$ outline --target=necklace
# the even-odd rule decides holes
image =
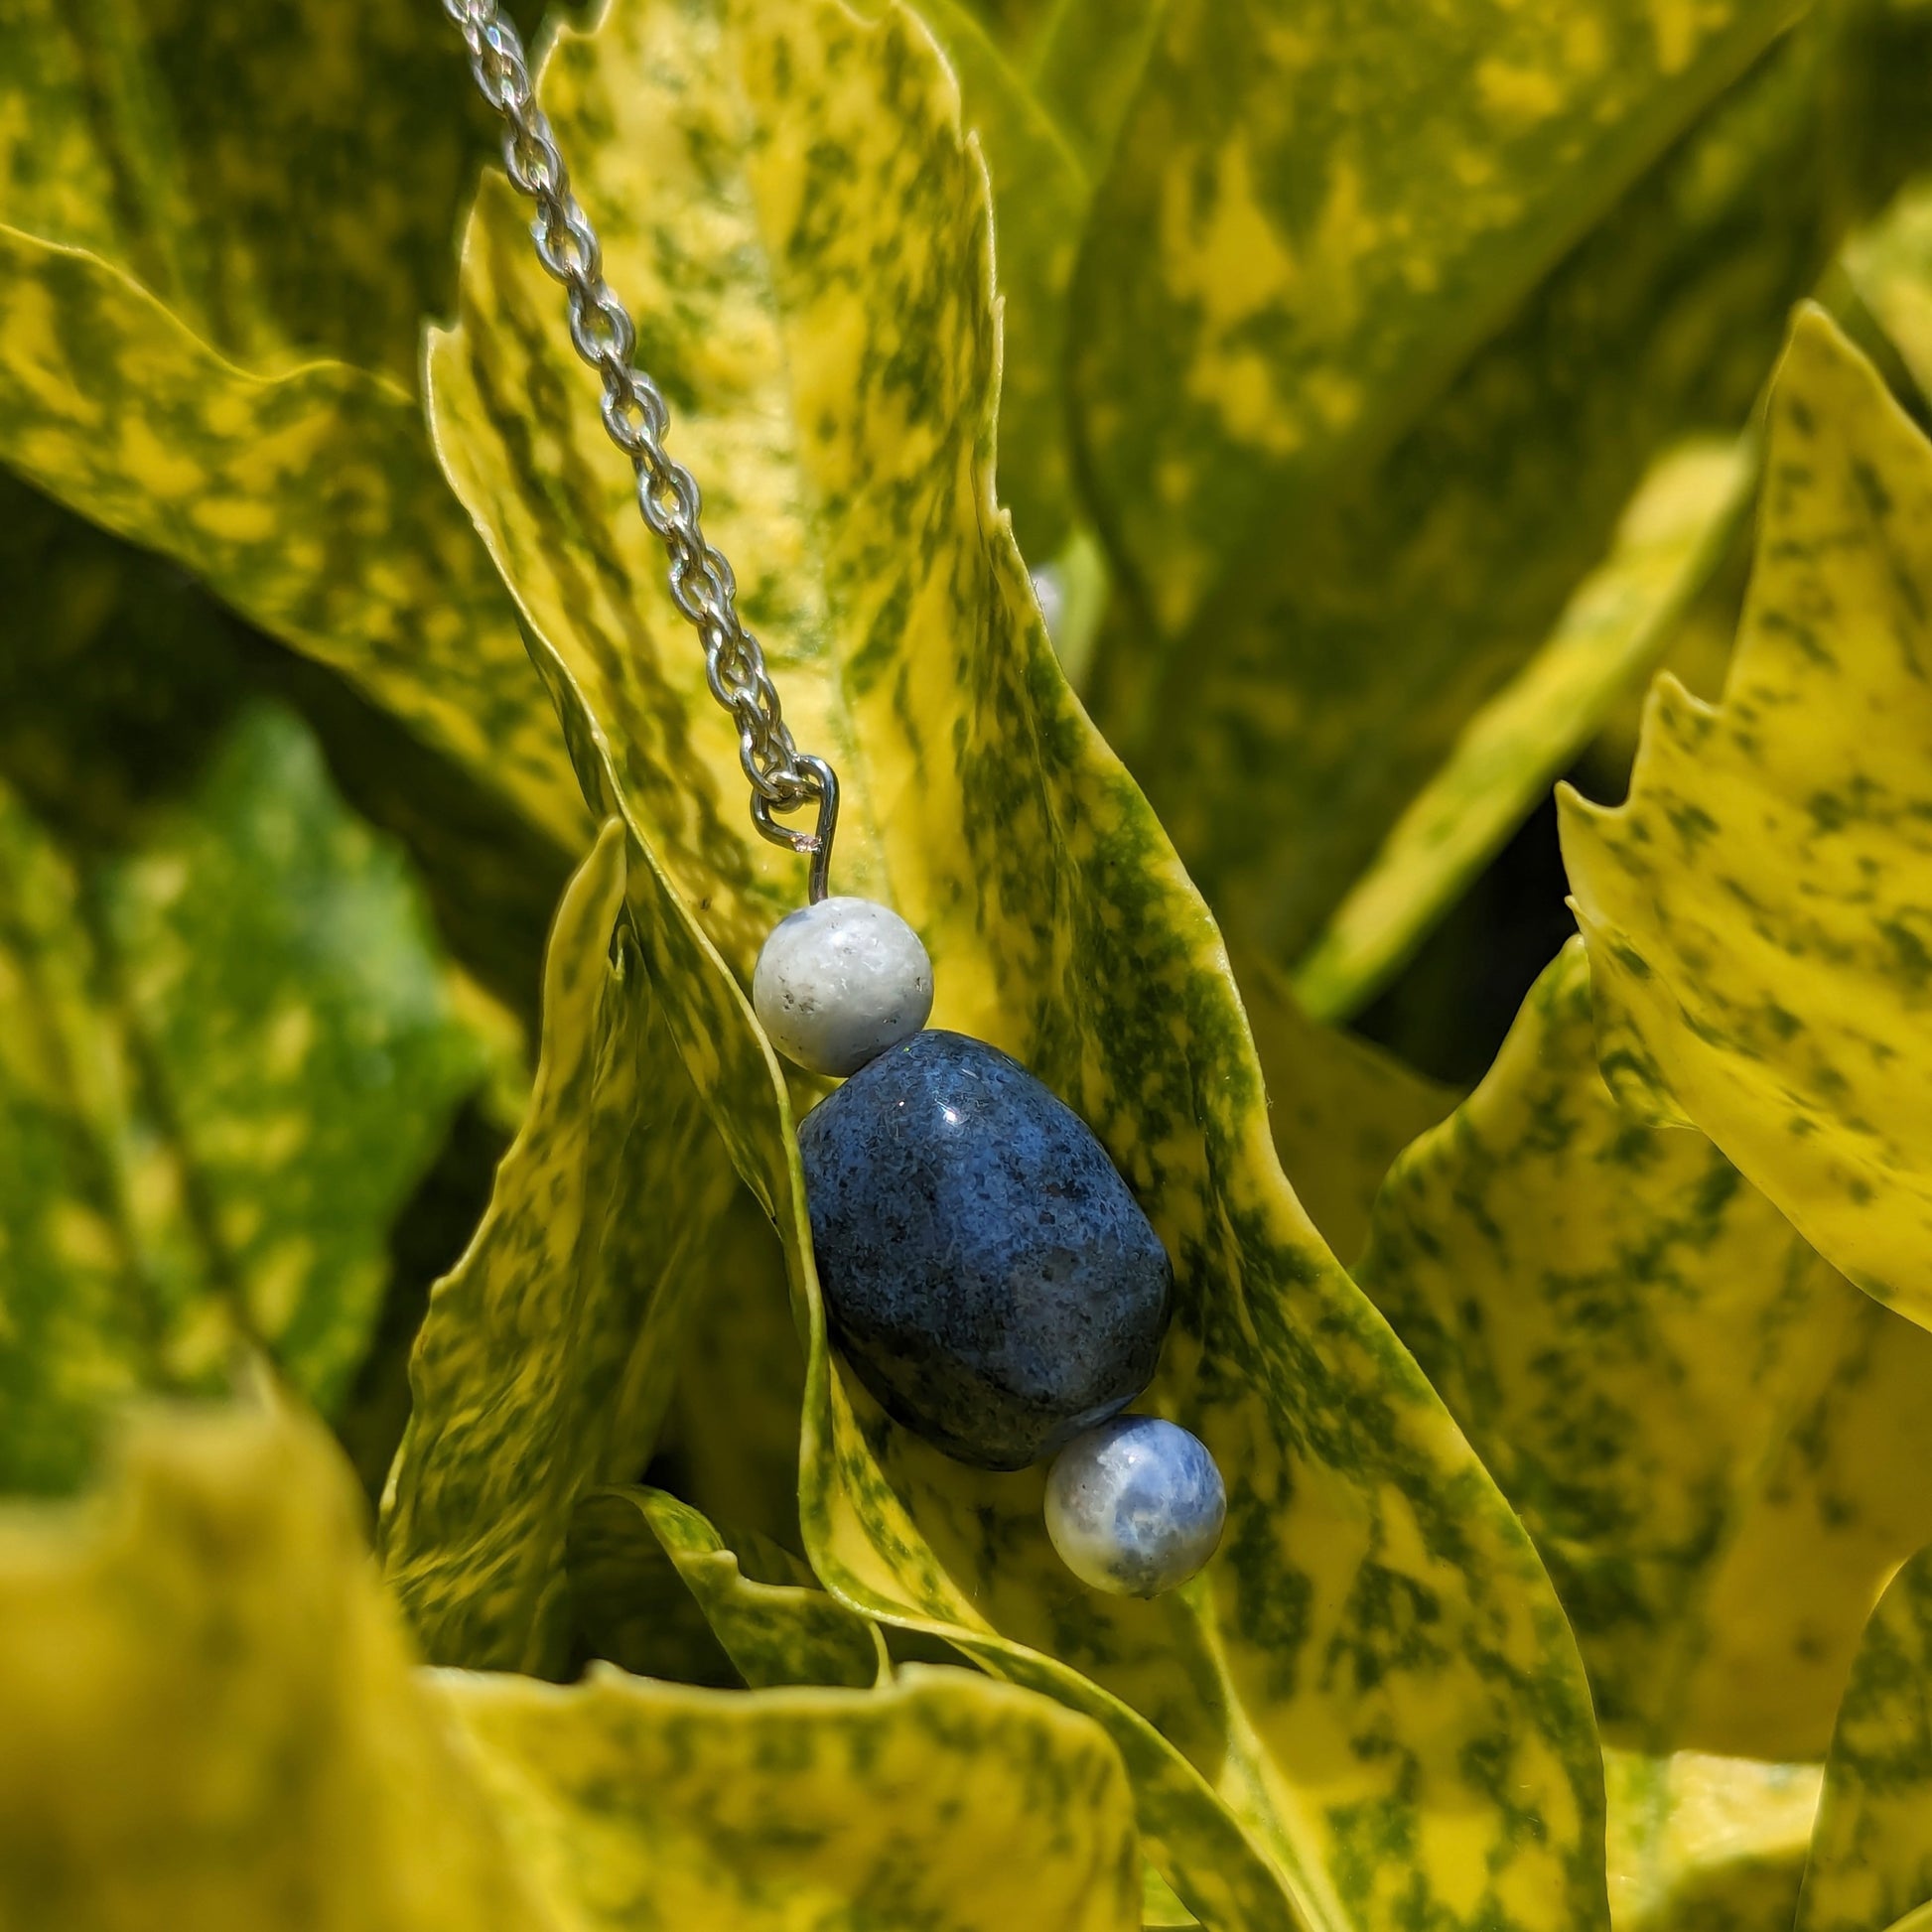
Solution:
[[[832,764],[796,747],[759,645],[739,617],[732,566],[703,534],[699,485],[663,447],[670,415],[657,385],[635,363],[636,326],[603,275],[600,240],[572,192],[563,158],[535,94],[519,36],[494,0],[443,0],[466,42],[479,88],[507,124],[502,154],[512,184],[537,205],[531,234],[544,268],[565,288],[572,345],[603,382],[602,422],[634,471],[640,514],[668,551],[671,598],[700,636],[710,691],[735,722],[757,831],[808,860],[807,901],[769,934],[753,973],[753,1009],[774,1047],[797,1065],[844,1081],[804,1117],[797,1132],[814,1255],[831,1335],[847,1365],[895,1420],[960,1462],[1009,1471],[1048,1458],[1046,1532],[1068,1568],[1090,1587],[1153,1596],[1194,1575],[1217,1547],[1225,1515],[1224,1483],[1204,1445],[1170,1421],[1122,1413],[1152,1382],[1171,1313],[1173,1267],[1154,1229],[1087,1125],[1019,1063],[985,1041],[926,1026],[934,999],[931,965],[917,933],[890,906],[829,891],[841,794]],[[811,830],[784,822],[811,808]]]

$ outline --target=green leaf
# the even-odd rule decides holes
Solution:
[[[1850,240],[1843,254],[1843,265],[1863,302],[1883,328],[1922,392],[1932,391],[1932,181],[1910,182],[1881,215]]]
[[[1483,707],[1543,649],[1659,452],[1689,433],[1741,431],[1781,341],[1789,308],[1825,268],[1852,209],[1837,193],[1836,97],[1851,85],[1829,15],[1790,35],[1694,126],[1706,100],[1792,11],[1762,3],[1670,11],[1673,27],[1619,4],[1564,12],[1457,4],[1395,44],[1324,20],[1251,48],[1267,10],[1175,9],[1161,83],[1143,94],[1076,280],[1078,408],[1117,569],[1160,620],[1118,626],[1095,666],[1094,714],[1147,788],[1196,878],[1242,938],[1283,961],[1300,958]],[[1660,83],[1652,63],[1672,48],[1684,61]],[[1571,89],[1587,91],[1589,114],[1563,111]]]
[[[612,942],[625,884],[622,829],[611,823],[565,893],[547,956],[540,1057],[526,1121],[499,1169],[489,1207],[462,1262],[435,1290],[411,1359],[412,1412],[385,1498],[382,1537],[388,1577],[433,1660],[560,1674],[566,1665],[570,1608],[562,1563],[572,1510],[585,1491],[641,1469],[663,1416],[684,1307],[712,1264],[703,1240],[729,1205],[737,1184],[697,1109],[627,936]]]
[[[837,1374],[824,1345],[787,1094],[736,980],[803,879],[747,826],[735,751],[591,410],[550,410],[533,438],[529,398],[567,395],[561,315],[507,189],[487,183],[466,239],[460,329],[431,343],[431,420],[451,474],[516,592],[590,792],[635,834],[627,898],[664,1020],[737,1167],[781,1233],[810,1345],[800,1479],[805,1544],[817,1574],[850,1607],[948,1642],[1102,1721],[1126,1759],[1150,1856],[1202,1920],[1219,1927],[1392,1925],[1423,1911],[1571,1927],[1602,1924],[1599,1756],[1574,1646],[1522,1531],[1402,1349],[1320,1244],[1279,1173],[1255,1059],[1217,937],[1149,812],[1067,694],[992,493],[988,458],[995,397],[984,192],[943,68],[902,14],[869,27],[819,0],[770,0],[689,15],[618,2],[591,36],[560,38],[541,83],[616,283],[636,291],[717,540],[733,558],[799,741],[834,756],[846,779],[838,885],[897,902],[934,956],[938,1020],[1012,1048],[1090,1120],[1152,1212],[1177,1262],[1179,1314],[1153,1402],[1205,1434],[1234,1485],[1225,1552],[1185,1593],[1151,1605],[1099,1600],[1056,1566],[1039,1525],[1039,1472],[997,1478],[960,1469],[893,1429]]]
[[[8,15],[10,60],[0,75],[0,219],[52,242],[90,252],[126,272],[235,362],[266,368],[329,354],[414,385],[422,314],[446,307],[453,275],[446,242],[490,130],[446,18],[436,9],[398,8],[376,0],[309,0],[213,15],[172,0],[122,0],[114,6],[66,7],[57,0],[18,0]]]
[[[218,1375],[235,1333],[193,1219],[179,1150],[156,1127],[141,1091],[138,1057],[124,1016],[107,995],[102,958],[85,916],[80,880],[45,830],[0,785],[0,1249],[7,1261],[0,1296],[0,1490],[57,1492],[73,1487],[92,1460],[97,1417],[106,1406],[145,1386],[202,1384]]]
[[[1043,563],[1067,541],[1075,511],[1067,439],[1064,374],[1068,321],[1067,298],[1092,186],[1088,174],[1049,114],[981,24],[959,0],[919,0],[915,11],[942,48],[960,88],[962,121],[981,143],[996,209],[997,282],[1002,305],[1002,382],[998,434],[1000,498],[1012,511],[1016,535],[1025,554]]]
[[[369,1575],[353,1484],[320,1430],[284,1408],[251,1405],[144,1414],[129,1431],[120,1480],[83,1507],[0,1519],[0,1689],[10,1747],[0,1755],[0,1919],[74,1932],[295,1924],[336,1932],[611,1932],[643,1924],[860,1932],[883,1925],[1001,1929],[1035,1922],[1105,1932],[1137,1924],[1140,1862],[1119,1757],[1098,1728],[1051,1704],[960,1671],[911,1671],[882,1690],[717,1696],[599,1670],[568,1692],[516,1677],[415,1672],[393,1610]]]
[[[652,1683],[599,1665],[568,1690],[503,1676],[432,1674],[512,1829],[515,1846],[569,1926],[588,1932],[625,1932],[633,1926],[730,1927],[735,1932],[870,1932],[875,1926],[998,1932],[1035,1924],[1080,1932],[1122,1932],[1139,1925],[1139,1868],[1130,1802],[1118,1757],[1099,1728],[1047,1703],[962,1671],[912,1669],[879,1692],[798,1689],[759,1697]]]
[[[1683,1747],[1773,1760],[1822,1754],[1862,1623],[1886,1574],[1932,1532],[1931,1336],[1870,1303],[1825,1265],[1703,1136],[1644,1128],[1620,1113],[1596,1072],[1588,965],[1575,942],[1539,980],[1488,1076],[1455,1114],[1400,1158],[1375,1206],[1372,1241],[1356,1274],[1410,1347],[1531,1530],[1578,1633],[1606,1736],[1655,1752]]]
[[[716,1665],[693,1641],[687,1612],[693,1610],[724,1660],[727,1674],[690,1680],[760,1687],[800,1684],[871,1687],[889,1667],[875,1627],[825,1593],[805,1567],[778,1547],[754,1538],[736,1553],[701,1512],[654,1488],[616,1488],[594,1492],[579,1502],[570,1526],[567,1565],[577,1618],[592,1653],[653,1678],[681,1678],[683,1670],[658,1666],[675,1661]],[[667,1654],[663,1641],[668,1630],[676,1647]]]
[[[67,854],[0,785],[0,870],[8,876],[0,963],[10,1044],[0,1065],[0,1116],[10,1153],[0,1163],[0,1214],[8,1226],[0,1486],[64,1489],[87,1466],[95,1415],[132,1388],[205,1385],[239,1332],[263,1342],[294,1382],[327,1407],[339,1400],[370,1339],[387,1274],[388,1228],[440,1145],[458,1101],[483,1077],[483,1050],[459,1010],[415,882],[396,853],[345,811],[306,731],[290,714],[255,704],[238,712],[188,794],[123,822],[127,844]]]
[[[1703,705],[1666,678],[1653,691],[1627,804],[1611,812],[1563,796],[1564,851],[1596,981],[1601,1060],[1620,1097],[1658,1118],[1694,1121],[1833,1265],[1877,1299],[1932,1323],[1932,1106],[1921,1069],[1932,1060],[1932,941],[1917,887],[1925,859],[1932,717],[1925,676],[1932,630],[1932,452],[1850,344],[1815,310],[1801,317],[1774,388],[1755,569],[1723,705]]]
[[[1335,1256],[1358,1256],[1368,1232],[1370,1207],[1393,1162],[1405,1147],[1451,1112],[1456,1093],[1423,1077],[1392,1056],[1345,1033],[1312,1023],[1282,976],[1264,961],[1243,957],[1238,961],[1238,985],[1269,1098],[1269,1123],[1278,1159],[1302,1205]]]
[[[1362,1008],[1405,963],[1417,944],[1588,743],[1610,707],[1643,681],[1675,638],[1682,618],[1722,566],[1750,506],[1755,481],[1754,452],[1737,444],[1702,438],[1675,447],[1654,463],[1625,511],[1612,552],[1578,588],[1548,640],[1502,690],[1467,721],[1444,761],[1414,797],[1363,874],[1295,968],[1294,989],[1315,1020],[1342,1020]]]
[[[1278,4],[1229,12],[1182,0],[1171,7],[1097,204],[1075,301],[1084,317],[1073,372],[1094,481],[1125,558],[1150,561],[1142,585],[1164,634],[1177,636],[1245,547],[1270,537],[1348,462],[1388,447],[1666,148],[1771,42],[1799,10],[1787,0],[1735,0],[1644,10],[1600,0],[1561,16],[1470,0],[1409,22],[1401,39],[1369,33],[1339,5],[1309,15]]]
[[[101,869],[101,919],[170,1130],[179,1137],[224,1273],[237,1288],[244,1321],[295,1384],[327,1412],[343,1395],[370,1334],[387,1275],[387,1229],[439,1147],[457,1102],[484,1073],[482,1044],[460,1018],[419,891],[401,856],[344,810],[308,731],[288,712],[257,706],[239,717],[187,805],[158,819],[135,852]]]
[[[1056,0],[1028,49],[1027,65],[1035,92],[1093,178],[1103,179],[1124,122],[1147,68],[1167,11],[1167,0]]]
[[[488,562],[428,453],[414,383],[421,311],[447,299],[447,239],[486,116],[470,102],[462,47],[442,12],[369,0],[239,11],[216,24],[162,0],[80,10],[30,0],[9,26],[10,59],[0,94],[0,459],[90,519],[182,562],[262,628],[340,670],[555,839],[575,849],[588,829],[548,710]]]
[[[1661,1758],[1614,1750],[1605,1753],[1611,1909],[1616,1932],[1761,1932],[1791,1924],[1822,1781],[1817,1765],[1772,1763],[1684,1752]]]
[[[12,1512],[0,1521],[0,1704],[7,1712],[8,1748],[0,1754],[0,1921],[71,1932],[161,1932],[161,1928],[303,1924],[324,1932],[542,1932],[561,1926],[524,1881],[437,1705],[417,1692],[405,1643],[367,1569],[354,1487],[321,1431],[281,1409],[227,1408],[145,1416],[129,1431],[119,1479],[82,1508]]]
[[[1932,1667],[1932,1552],[1921,1552],[1902,1568],[1877,1603],[1859,1649],[1827,1760],[1824,1787],[1797,1922],[1797,1932],[1853,1932],[1885,1925],[1932,1901],[1932,1749],[1926,1722],[1926,1687]]]

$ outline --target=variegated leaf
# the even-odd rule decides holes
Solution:
[[[1800,318],[1773,394],[1755,570],[1723,705],[1703,705],[1665,678],[1653,694],[1627,804],[1611,812],[1563,797],[1565,857],[1594,968],[1602,1064],[1621,1097],[1658,1117],[1694,1121],[1826,1258],[1876,1299],[1932,1323],[1932,1102],[1917,1068],[1932,1052],[1932,932],[1919,891],[1932,813],[1932,712],[1925,659],[1932,628],[1932,450],[1836,328],[1815,310]]]
[[[1207,0],[1173,0],[1099,197],[1075,300],[1086,319],[1073,362],[1081,426],[1107,521],[1164,636],[1178,637],[1247,546],[1277,540],[1285,516],[1305,510],[1346,466],[1387,448],[1628,188],[1793,19],[1792,0],[1675,0],[1658,10],[1599,0],[1558,16],[1485,0],[1459,0],[1412,23],[1400,39],[1365,32],[1346,7],[1215,9]]]
[[[1684,1751],[1661,1758],[1614,1750],[1606,1752],[1606,1789],[1609,1801],[1608,1856],[1612,1922],[1615,1932],[1782,1932],[1792,1921],[1819,1796],[1821,1773],[1817,1764],[1770,1763]]]
[[[487,117],[469,97],[462,47],[443,12],[370,0],[246,10],[214,23],[171,0],[83,10],[27,0],[8,21],[9,60],[0,71],[0,459],[96,522],[182,561],[258,625],[339,669],[562,844],[576,847],[587,829],[548,708],[487,561],[428,453],[413,383],[422,311],[447,299],[447,237]]]
[[[66,851],[0,783],[0,997],[8,1010],[0,1055],[0,1209],[9,1264],[0,1278],[0,1368],[8,1393],[0,1435],[0,1487],[65,1488],[87,1466],[96,1414],[134,1388],[202,1387],[241,1333],[267,1346],[292,1380],[326,1405],[338,1402],[368,1343],[388,1272],[387,1233],[436,1150],[459,1100],[484,1077],[484,1054],[460,1010],[415,882],[398,854],[349,814],[330,783],[313,741],[289,713],[254,704],[218,728],[207,769],[169,803],[134,798],[168,763],[108,777],[88,839]],[[133,593],[150,581],[141,573],[88,586],[131,648],[170,640],[175,614],[163,610],[153,630]],[[56,621],[56,603],[18,594],[9,614],[24,623]]]
[[[207,1250],[194,1222],[179,1149],[156,1131],[140,1089],[139,1058],[123,1014],[105,995],[104,964],[85,915],[79,878],[47,831],[0,785],[0,1490],[56,1492],[73,1487],[91,1460],[102,1408],[143,1387],[204,1384],[220,1375],[236,1331]]]
[[[1045,1702],[961,1671],[910,1670],[878,1692],[797,1689],[761,1697],[654,1683],[600,1665],[567,1690],[503,1676],[436,1672],[430,1679],[465,1733],[523,1860],[573,1932],[629,1932],[632,1927],[731,1927],[733,1932],[1009,1932],[1032,1925],[1073,1932],[1122,1932],[1139,1925],[1140,1885],[1131,1801],[1118,1757],[1099,1728]]]
[[[483,1079],[484,1052],[460,1012],[417,886],[401,854],[349,814],[333,788],[314,740],[293,714],[264,704],[240,714],[188,802],[157,817],[136,849],[102,867],[96,892],[117,982],[148,1063],[162,1117],[179,1139],[225,1279],[232,1284],[247,1331],[268,1348],[287,1376],[326,1412],[340,1402],[368,1342],[388,1273],[387,1230],[441,1144],[457,1102]]]
[[[1334,1255],[1353,1261],[1368,1233],[1370,1205],[1397,1156],[1415,1139],[1449,1114],[1458,1096],[1352,1035],[1313,1023],[1282,976],[1267,961],[1243,956],[1238,963],[1238,985],[1269,1099],[1269,1123],[1277,1155],[1300,1202]]]
[[[1060,129],[985,26],[961,0],[919,0],[916,11],[940,45],[961,88],[963,120],[983,147],[996,212],[998,284],[1002,310],[1002,380],[998,431],[1000,491],[1023,551],[1036,564],[1048,561],[1068,539],[1076,511],[1068,454],[1064,372],[1069,319],[1067,297],[1092,187],[1090,177]]]
[[[1242,37],[1275,30],[1267,9],[1223,13],[1195,2],[1170,12],[1168,34],[1189,38],[1185,93],[1144,93],[1112,184],[1098,199],[1074,307],[1107,320],[1083,336],[1079,411],[1110,492],[1106,528],[1121,573],[1142,575],[1163,624],[1120,625],[1095,662],[1095,715],[1149,791],[1195,877],[1238,934],[1284,961],[1300,958],[1478,712],[1543,648],[1659,450],[1691,431],[1739,432],[1774,358],[1790,307],[1825,267],[1846,220],[1832,103],[1851,86],[1828,13],[1793,33],[1640,178],[1571,175],[1553,152],[1595,156],[1641,127],[1659,139],[1790,16],[1783,4],[1671,9],[1674,28],[1619,0],[1575,17],[1470,4],[1442,9],[1389,60],[1382,37],[1348,32],[1344,10],[1251,49]],[[1424,149],[1444,168],[1430,186],[1390,173]],[[1434,252],[1481,235],[1511,266]],[[1561,263],[1530,235],[1544,218],[1567,224]],[[1231,60],[1245,81],[1221,100],[1206,80]],[[1667,46],[1684,61],[1660,86],[1645,66]],[[1436,194],[1464,211],[1439,227],[1424,210]],[[1173,307],[1168,266],[1198,292]],[[1563,111],[1571,88],[1588,90],[1588,116]],[[1430,112],[1403,107],[1410,87],[1429,89]],[[1510,171],[1535,151],[1547,164],[1531,178]],[[1147,273],[1150,231],[1164,269]],[[1457,156],[1483,180],[1453,176]]]
[[[1234,1500],[1225,1554],[1187,1593],[1150,1606],[1100,1601],[1057,1568],[1038,1525],[1038,1474],[987,1478],[943,1461],[867,1409],[826,1355],[785,1090],[735,980],[803,881],[745,825],[743,780],[621,474],[600,451],[590,388],[570,366],[556,302],[506,189],[486,187],[466,242],[460,328],[430,350],[437,443],[525,611],[589,790],[634,830],[629,903],[665,1019],[740,1170],[782,1234],[810,1339],[800,1505],[813,1568],[855,1609],[953,1641],[998,1671],[1100,1718],[1128,1761],[1149,1854],[1211,1926],[1392,1926],[1421,1910],[1570,1927],[1602,1923],[1599,1758],[1574,1648],[1523,1534],[1408,1358],[1313,1235],[1275,1164],[1257,1067],[1215,933],[1147,809],[1068,698],[992,492],[993,349],[984,191],[947,73],[901,14],[867,28],[821,0],[760,0],[680,14],[617,0],[592,36],[561,38],[542,82],[583,198],[601,213],[612,277],[634,291],[680,411],[679,450],[705,480],[712,531],[734,558],[799,741],[834,756],[847,779],[838,883],[897,902],[935,958],[939,1020],[1013,1047],[1091,1121],[1146,1201],[1177,1261],[1180,1310],[1154,1401],[1204,1433],[1231,1475]]]
[[[489,130],[440,9],[390,6],[382,0],[306,0],[215,15],[178,0],[123,0],[110,7],[73,8],[53,0],[16,0],[7,17],[9,59],[0,71],[0,223],[99,257],[141,283],[188,327],[235,362],[267,372],[326,354],[414,385],[422,315],[445,308],[452,278],[447,240]]]
[[[1932,1902],[1932,1725],[1928,1725],[1927,1686],[1932,1674],[1932,1552],[1920,1552],[1892,1580],[1864,1631],[1827,1758],[1824,1787],[1797,1921],[1797,1932],[1860,1932],[1887,1925]]]
[[[1932,1419],[1920,1392],[1932,1379],[1932,1336],[1855,1293],[1700,1134],[1642,1127],[1619,1112],[1595,1069],[1588,965],[1575,942],[1538,982],[1489,1075],[1454,1116],[1402,1156],[1375,1206],[1372,1238],[1357,1275],[1408,1344],[1530,1527],[1580,1638],[1606,1735],[1655,1752],[1685,1747],[1775,1761],[1821,1755],[1863,1620],[1888,1572],[1932,1532]]]
[[[406,1644],[366,1566],[354,1486],[321,1431],[281,1410],[206,1408],[144,1417],[128,1436],[122,1476],[89,1505],[0,1517],[0,1697],[8,1740],[0,1755],[0,1924],[74,1932],[169,1932],[182,1927],[313,1927],[318,1932],[565,1932],[509,1857],[502,1832],[436,1704],[418,1693]]]
[[[1325,1021],[1343,1020],[1366,1004],[1405,962],[1417,944],[1589,741],[1610,706],[1642,682],[1671,644],[1687,609],[1722,565],[1748,509],[1755,481],[1754,453],[1748,446],[1701,438],[1672,448],[1651,467],[1624,514],[1612,552],[1579,587],[1547,641],[1509,683],[1467,721],[1441,766],[1412,800],[1374,858],[1294,970],[1294,990],[1312,1017]]]
[[[382,1538],[388,1576],[430,1656],[439,1661],[560,1674],[568,1660],[570,1612],[563,1561],[572,1510],[586,1490],[641,1470],[664,1412],[686,1302],[713,1265],[705,1245],[738,1186],[686,1081],[627,934],[614,935],[623,901],[623,830],[610,823],[563,897],[546,964],[541,1049],[528,1117],[499,1170],[488,1211],[460,1264],[434,1291],[410,1365],[414,1405],[384,1501]]]
[[[636,1673],[661,1678],[682,1678],[662,1644],[667,1630],[695,1661],[713,1662],[693,1643],[688,1614],[694,1612],[728,1673],[689,1681],[749,1684],[755,1688],[793,1684],[872,1686],[888,1665],[876,1628],[825,1592],[801,1562],[761,1538],[732,1549],[698,1510],[649,1487],[594,1490],[579,1502],[572,1519],[566,1559],[576,1623],[592,1655],[610,1659]]]

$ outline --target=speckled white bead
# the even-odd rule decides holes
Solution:
[[[1089,1431],[1062,1450],[1048,1473],[1044,1514],[1049,1539],[1067,1568],[1087,1586],[1110,1593],[1146,1597],[1171,1589],[1196,1573],[1215,1552],[1225,1523],[1226,1499],[1222,1476],[1204,1445],[1186,1430],[1160,1418],[1124,1415]]]
[[[833,897],[789,914],[769,935],[757,962],[753,986],[754,1009],[774,1046],[791,1061],[818,1073],[846,1076],[924,1028],[932,1006],[933,982],[929,957],[913,928],[889,907],[861,897]]]

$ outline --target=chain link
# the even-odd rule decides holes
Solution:
[[[812,901],[825,897],[839,796],[836,775],[827,760],[796,750],[760,647],[736,612],[736,582],[728,561],[703,535],[698,483],[662,447],[670,416],[659,388],[633,361],[637,338],[633,320],[604,278],[599,238],[571,190],[567,171],[546,115],[537,103],[520,38],[496,0],[443,0],[445,10],[464,36],[481,92],[507,124],[502,153],[511,182],[538,205],[532,230],[541,264],[567,291],[571,340],[578,355],[599,374],[603,386],[602,421],[613,443],[633,463],[639,511],[670,554],[669,587],[675,606],[697,629],[705,652],[708,689],[736,723],[754,822],[764,837],[810,857]],[[785,827],[774,817],[817,801],[817,826],[808,833]]]

